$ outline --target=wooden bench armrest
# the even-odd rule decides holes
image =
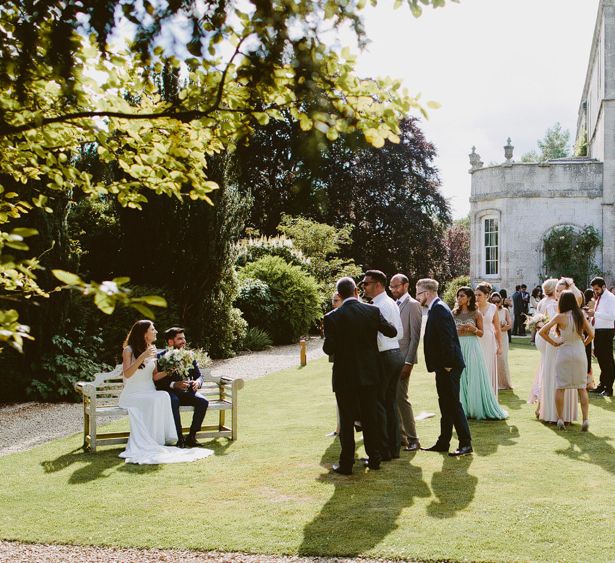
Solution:
[[[92,396],[95,392],[95,387],[92,382],[86,381],[79,381],[74,384],[74,389],[85,397],[86,396]]]

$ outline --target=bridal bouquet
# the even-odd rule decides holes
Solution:
[[[195,359],[195,353],[184,348],[179,349],[169,348],[158,360],[158,369],[161,371],[167,371],[174,372],[179,375],[182,379],[188,379],[190,371],[193,367],[193,363]]]
[[[549,315],[544,314],[538,312],[531,316],[526,316],[526,319],[524,323],[527,329],[531,331],[535,330],[537,331],[550,321]]]

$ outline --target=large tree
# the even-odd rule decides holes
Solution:
[[[364,4],[339,0],[198,1],[102,0],[4,0],[0,7],[0,290],[6,301],[44,297],[35,275],[40,266],[23,239],[37,234],[14,223],[34,207],[51,212],[48,189],[62,198],[76,189],[97,197],[114,197],[125,207],[139,209],[154,195],[211,202],[210,193],[218,187],[207,174],[206,157],[225,150],[250,134],[255,125],[278,119],[284,109],[306,130],[315,128],[333,139],[341,133],[360,132],[374,147],[398,139],[397,121],[419,103],[391,80],[359,79],[351,53],[325,41],[331,29],[351,24],[361,46],[366,41],[360,12]],[[118,303],[132,302],[121,281],[87,283],[76,276],[58,272],[65,285],[87,292],[106,311],[112,311]],[[103,162],[115,163],[123,172],[112,180],[97,180],[76,165],[76,152],[93,144]],[[154,76],[166,65],[182,68],[187,78],[176,101],[161,99]],[[29,328],[21,325],[15,308],[0,309],[0,342],[20,348]],[[443,6],[446,0],[406,0],[417,16],[422,5]],[[128,48],[119,44],[122,36],[129,38]]]
[[[537,141],[539,152],[532,150],[522,155],[521,162],[528,163],[539,162],[543,162],[547,160],[554,159],[563,158],[571,156],[570,135],[570,131],[562,128],[561,124],[557,122],[552,127],[547,129],[543,138]]]

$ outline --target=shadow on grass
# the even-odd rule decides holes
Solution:
[[[516,410],[520,410],[527,402],[515,394],[513,390],[502,390],[504,391],[499,391],[498,396],[500,404],[504,406],[508,409]]]
[[[452,458],[445,455],[443,459],[442,470],[433,474],[431,485],[432,490],[436,498],[427,507],[427,514],[433,518],[442,519],[454,517],[456,513],[468,507],[473,500],[478,482],[478,478],[469,473],[469,468],[473,461],[473,456],[466,456],[458,458]]]
[[[497,420],[479,421],[469,420],[472,436],[472,443],[475,453],[480,456],[488,456],[494,454],[500,446],[514,446],[517,442],[516,440],[520,435],[518,428],[514,425],[509,426],[506,420]]]
[[[615,412],[615,400],[612,398],[607,398],[594,394],[590,394],[590,410],[595,406],[611,412]]]
[[[357,556],[365,553],[372,549],[399,526],[397,522],[402,510],[412,505],[415,497],[430,497],[429,488],[422,476],[422,469],[404,462],[403,459],[382,464],[380,471],[372,471],[361,468],[355,463],[354,474],[349,477],[341,476],[328,472],[320,475],[318,479],[321,483],[334,485],[333,494],[313,520],[304,527],[304,539],[298,549],[299,555],[320,555]],[[331,464],[336,462],[339,455],[339,443],[336,439],[325,452],[321,460],[321,465],[328,470]],[[412,525],[404,521],[404,526]]]
[[[565,431],[558,430],[556,426],[549,426],[550,429],[560,437],[567,439],[569,442],[569,448],[556,450],[556,453],[567,456],[571,459],[595,465],[615,475],[615,449],[609,442],[611,438],[597,436],[591,432],[581,432],[579,428],[569,428]]]

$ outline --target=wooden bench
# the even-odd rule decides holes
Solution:
[[[97,419],[102,416],[127,414],[126,410],[118,406],[119,396],[123,388],[122,373],[122,366],[118,365],[112,372],[96,374],[95,380],[87,382],[83,381],[75,383],[75,388],[83,397],[84,421],[84,449],[95,452],[97,446],[126,443],[130,432],[108,432],[100,433],[97,429]],[[206,425],[204,420],[203,425],[197,435],[197,439],[206,438],[226,437],[232,440],[237,440],[237,412],[238,404],[237,399],[238,391],[244,387],[243,379],[232,379],[224,377],[213,377],[209,369],[201,369],[204,378],[203,387],[197,391],[209,401],[206,418],[210,418],[208,413],[218,411],[218,423]],[[181,406],[180,411],[194,411],[192,406]],[[231,423],[229,428],[226,417],[226,411],[231,411],[230,415]],[[184,433],[189,431],[188,427],[183,429]]]

